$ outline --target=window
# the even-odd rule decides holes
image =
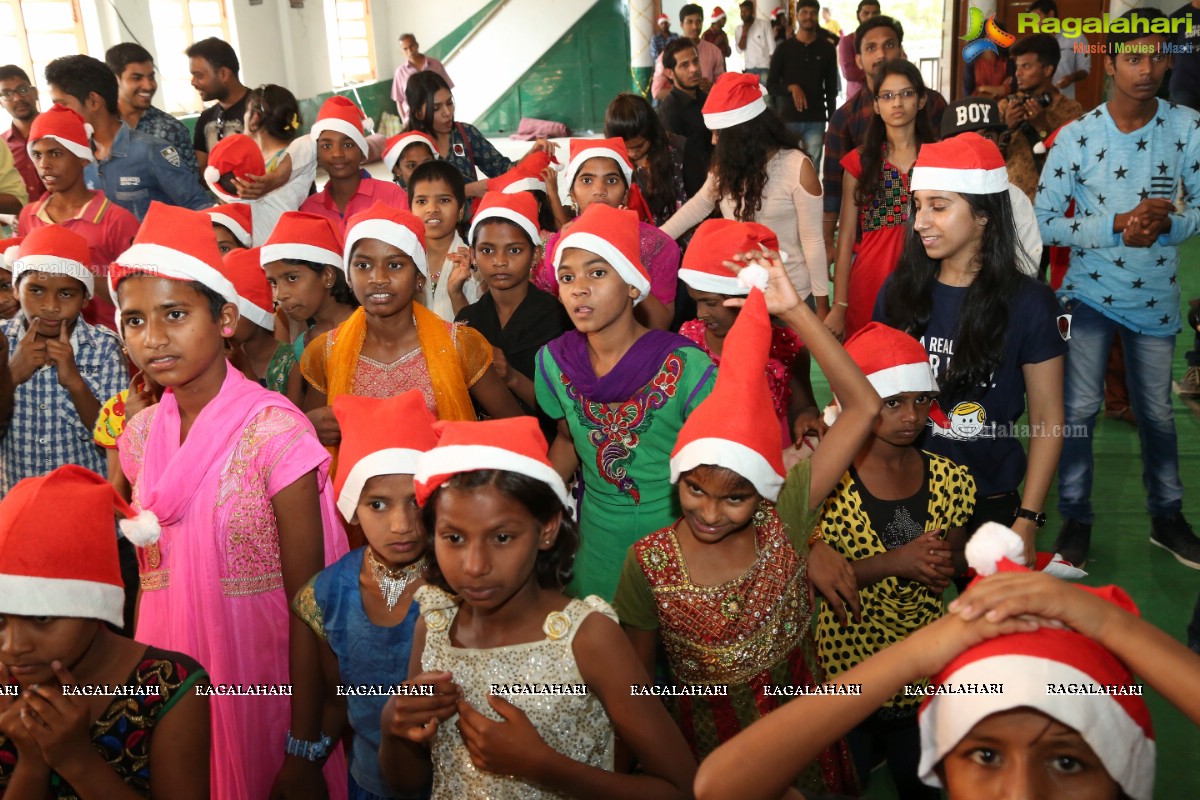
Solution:
[[[42,91],[42,108],[48,105],[48,91],[44,79],[44,71],[47,64],[55,58],[87,52],[86,42],[78,0],[3,0],[0,4],[0,51],[10,55],[6,59],[27,69],[31,79]]]
[[[368,0],[325,0],[326,19],[334,22],[329,28],[331,75],[335,87],[374,80],[376,76],[373,36]]]
[[[188,59],[182,54],[193,43],[209,37],[230,41],[228,20],[224,0],[153,0],[149,5],[153,30],[159,88],[156,103],[169,113],[183,114],[201,111],[203,104],[197,92],[192,88]]]

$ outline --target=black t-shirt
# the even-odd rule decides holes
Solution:
[[[936,399],[946,418],[939,422],[932,415],[920,446],[928,451],[950,459],[969,469],[976,483],[978,497],[983,498],[1016,490],[1025,476],[1026,456],[1021,441],[1023,431],[1015,425],[1026,409],[1026,387],[1022,367],[1065,355],[1068,348],[1058,329],[1059,306],[1050,287],[1023,275],[1011,304],[1002,357],[988,384],[955,396],[941,395]],[[924,334],[917,337],[925,348],[940,385],[944,380],[954,351],[962,304],[969,288],[954,287],[934,282],[930,321]],[[885,306],[890,277],[877,297],[873,319],[888,324]]]
[[[202,112],[197,120],[193,136],[193,146],[196,151],[207,153],[225,136],[243,132],[243,123],[249,91],[247,91],[238,102],[225,109],[219,102],[207,108]]]
[[[685,141],[683,160],[683,175],[685,190],[689,197],[695,195],[703,185],[707,177],[713,154],[712,133],[704,123],[702,109],[708,95],[700,90],[695,98],[674,87],[669,95],[660,101],[657,112],[664,127],[669,133],[683,137]]]
[[[917,492],[908,497],[894,500],[884,500],[876,497],[864,484],[854,467],[850,467],[851,476],[859,492],[863,507],[871,523],[871,528],[876,532],[885,548],[889,551],[899,549],[923,534],[929,517],[929,480],[923,480]],[[928,455],[921,453],[925,476],[929,474]]]
[[[835,110],[838,88],[837,49],[819,34],[812,43],[806,44],[792,36],[778,45],[771,59],[767,85],[776,100],[780,115],[787,122],[824,122],[830,118]],[[806,110],[802,112],[796,110],[788,85],[799,84],[807,100]]]

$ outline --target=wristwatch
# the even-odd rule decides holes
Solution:
[[[285,741],[285,754],[299,757],[312,762],[318,762],[326,758],[332,748],[333,742],[331,738],[323,733],[318,741],[308,741],[295,739],[288,730]]]
[[[1043,512],[1039,513],[1019,506],[1014,513],[1014,521],[1019,518],[1027,519],[1035,522],[1036,526],[1040,528],[1044,526],[1047,520],[1046,514]]]

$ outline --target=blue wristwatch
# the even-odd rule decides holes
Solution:
[[[295,739],[288,730],[285,741],[285,754],[299,757],[312,762],[318,762],[326,758],[332,748],[333,742],[331,738],[323,733],[318,741],[308,741]]]

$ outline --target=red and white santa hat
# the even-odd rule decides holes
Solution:
[[[660,13],[656,20],[656,25],[660,25],[664,22],[670,24],[670,17],[664,13]]]
[[[723,262],[732,261],[735,254],[756,250],[779,250],[779,244],[774,232],[762,224],[726,219],[711,219],[703,222],[697,227],[678,273],[678,278],[694,290],[725,295],[744,296],[750,292],[750,286],[736,274],[725,266]]]
[[[19,253],[19,247],[24,238],[19,236],[7,239],[0,240],[0,254],[3,258],[3,263],[1,266],[11,272],[14,267],[14,263]]]
[[[207,164],[204,170],[204,180],[213,194],[226,203],[239,203],[239,198],[224,191],[218,183],[222,176],[231,172],[236,179],[245,181],[248,175],[262,176],[267,172],[261,149],[250,137],[244,134],[234,134],[222,138],[209,153]]]
[[[115,298],[119,280],[129,275],[144,274],[177,280],[199,282],[233,304],[237,305],[238,295],[233,285],[223,272],[223,261],[214,234],[210,217],[204,213],[153,201],[130,248],[120,255],[109,271],[109,289]]]
[[[1156,745],[1150,714],[1142,696],[1116,693],[1078,694],[1052,693],[1047,686],[1132,687],[1133,674],[1108,650],[1088,637],[1068,629],[1044,626],[1033,632],[1011,634],[990,639],[963,652],[930,681],[935,686],[1003,683],[1003,692],[991,694],[939,694],[927,696],[919,711],[922,752],[917,774],[928,785],[941,786],[935,767],[980,721],[993,714],[1024,707],[1040,712],[1077,731],[1126,795],[1136,800],[1149,800],[1153,796],[1156,756]],[[1016,562],[1025,548],[1019,535],[1001,525],[987,522],[974,534],[967,546],[967,560],[980,576],[1026,570]],[[1095,587],[1078,587],[1137,615],[1136,604],[1117,586]]]
[[[61,105],[52,105],[49,109],[38,114],[31,126],[26,148],[31,159],[33,155],[33,144],[45,138],[51,138],[57,141],[72,154],[88,162],[95,161],[90,140],[93,130],[76,111]]]
[[[382,475],[416,474],[419,455],[432,449],[439,442],[433,427],[438,419],[429,411],[421,390],[413,389],[385,399],[380,399],[344,394],[335,397],[332,408],[341,432],[338,468],[334,481],[334,488],[338,509],[349,523],[353,518],[364,486],[370,478]],[[396,424],[380,426],[378,420],[393,420]]]
[[[702,114],[705,126],[710,130],[722,130],[755,118],[766,111],[765,87],[761,86],[756,75],[745,73],[731,73],[727,72],[717,78],[702,108]]]
[[[775,7],[771,13],[771,19],[777,19],[782,16],[785,16],[786,12],[783,7]]]
[[[922,146],[912,170],[909,192],[921,190],[940,190],[972,194],[991,194],[1008,192],[1009,182],[1006,163],[996,144],[973,132],[967,132],[928,146]]]
[[[137,512],[115,492],[106,479],[79,465],[64,465],[42,476],[20,480],[0,502],[0,613],[36,617],[66,617],[100,619],[119,627],[124,625],[125,592],[113,529],[114,512],[121,515],[120,530],[128,537],[133,529],[158,530],[158,521],[150,511]]]
[[[670,461],[670,480],[676,484],[681,475],[701,465],[724,467],[747,479],[765,499],[775,502],[783,485],[786,472],[783,462],[778,427],[763,424],[764,420],[775,418],[774,404],[764,375],[770,353],[772,335],[771,324],[762,292],[755,288],[749,294],[725,340],[722,362],[713,391],[691,414],[680,430]]]
[[[634,300],[635,306],[650,292],[651,284],[649,273],[641,262],[640,249],[640,238],[637,215],[634,211],[616,209],[601,203],[592,203],[572,224],[565,234],[558,239],[553,255],[553,264],[556,270],[560,265],[565,249],[576,248],[593,253],[603,258],[613,267],[624,282],[638,289],[641,293]]]
[[[23,274],[30,272],[63,275],[76,279],[83,283],[89,298],[95,294],[95,281],[93,273],[87,266],[91,260],[87,240],[82,236],[60,225],[54,224],[34,229],[21,242],[13,263],[12,272],[14,287]]]
[[[347,219],[343,269],[348,272],[352,252],[356,243],[364,239],[376,239],[396,247],[412,258],[422,275],[428,276],[428,265],[425,247],[425,227],[421,220],[408,210],[401,209],[376,201],[371,207]]]
[[[275,328],[273,295],[265,274],[260,264],[260,248],[246,249],[238,248],[226,253],[223,260],[223,272],[235,287],[238,295],[237,304],[240,315],[262,328],[273,332]]]
[[[330,131],[340,133],[348,137],[359,147],[363,158],[367,158],[368,148],[364,132],[365,113],[350,99],[339,95],[333,95],[323,104],[311,129],[310,135],[315,144],[321,132]]]
[[[389,172],[393,171],[403,152],[411,145],[418,144],[427,146],[435,160],[440,157],[434,139],[428,134],[418,131],[408,131],[396,135],[387,140],[384,151],[383,160]]]
[[[238,202],[232,202],[204,209],[204,213],[209,215],[213,223],[226,228],[245,249],[252,245],[252,210],[250,204]]]
[[[714,7],[710,16],[710,22],[715,23],[726,19],[726,15],[722,8],[718,7]]]
[[[422,506],[438,488],[456,474],[484,470],[500,470],[521,474],[550,486],[566,508],[571,506],[571,498],[564,482],[548,459],[548,446],[536,418],[524,416],[478,422],[440,421],[433,426],[438,438],[437,445],[419,457],[414,478],[417,503]]]
[[[882,399],[906,392],[937,392],[938,388],[935,376],[924,347],[913,337],[901,331],[878,322],[871,322],[854,334],[844,345],[846,351],[859,367]]]
[[[520,192],[513,194],[494,191],[487,191],[474,215],[468,234],[468,241],[474,245],[476,232],[481,223],[489,219],[501,219],[515,224],[527,233],[535,246],[540,243],[540,233],[538,224],[537,203],[533,196],[526,192]]]
[[[291,211],[281,215],[275,227],[261,249],[261,266],[282,259],[294,259],[333,266],[343,270],[343,236],[329,218],[307,212]]]
[[[552,164],[558,164],[557,160],[548,152],[539,150],[528,154],[509,170],[498,177],[488,179],[486,191],[493,192],[516,193],[524,191],[545,191],[547,187],[541,173]]]
[[[592,158],[602,157],[613,159],[625,177],[627,185],[632,185],[633,170],[624,140],[618,137],[604,139],[572,139],[569,143],[570,158],[565,171],[566,186],[571,188],[578,173],[585,162]]]

